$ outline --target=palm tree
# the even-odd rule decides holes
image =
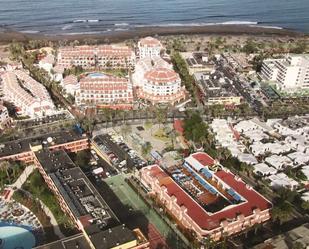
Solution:
[[[121,132],[124,137],[125,137],[130,133],[132,133],[132,127],[130,125],[126,124],[125,124],[121,126]]]
[[[156,118],[157,123],[158,121],[159,127],[160,129],[160,124],[164,124],[166,122],[167,114],[167,110],[165,109],[157,108],[155,112]]]
[[[146,142],[142,147],[141,150],[142,154],[144,157],[148,157],[149,154],[153,147],[152,146],[150,142]]]
[[[169,133],[169,136],[171,140],[173,149],[174,149],[174,145],[176,137],[176,133],[174,129],[170,131],[172,132]]]
[[[283,222],[288,221],[292,212],[292,208],[291,204],[286,201],[282,201],[284,202],[277,204],[277,206],[274,206],[271,212],[272,214],[272,219],[275,221],[279,221],[280,226]]]
[[[11,182],[11,177],[9,173],[10,166],[11,166],[9,162],[7,161],[2,161],[0,164],[0,168],[1,170],[6,172],[7,177],[9,181],[10,184]]]

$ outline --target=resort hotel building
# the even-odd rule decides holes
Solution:
[[[88,106],[103,108],[128,109],[132,108],[133,102],[133,91],[131,81],[127,78],[122,78],[104,74],[100,73],[91,73],[80,79],[79,84],[79,89],[76,93],[76,101],[77,105],[81,105]]]
[[[200,152],[191,155],[184,160],[183,164],[169,167],[164,170],[157,165],[148,166],[141,169],[141,183],[148,192],[149,195],[153,198],[172,216],[176,223],[189,232],[194,231],[200,240],[209,236],[214,240],[219,240],[224,236],[229,236],[245,230],[253,226],[264,222],[270,219],[270,211],[272,204],[261,195],[235,175],[220,165],[206,153]]]
[[[263,78],[267,81],[275,83],[278,88],[279,89],[284,91],[291,92],[298,90],[302,90],[309,89],[309,54],[304,54],[300,55],[294,54],[288,54],[285,58],[281,59],[268,59],[263,61],[261,72]]]
[[[65,68],[69,68],[73,66],[80,66],[86,69],[96,68],[105,69],[111,69],[109,68],[120,69],[133,68],[135,64],[135,55],[134,51],[130,48],[126,46],[104,45],[93,46],[89,46],[85,45],[86,46],[67,47],[63,47],[58,50],[57,65],[62,66]]]
[[[87,137],[73,131],[64,132],[17,140],[0,145],[0,160],[18,160],[33,164],[37,167],[43,178],[50,189],[55,195],[62,209],[80,232],[79,235],[71,238],[71,244],[76,248],[102,249],[111,248],[140,249],[145,249],[149,248],[149,243],[139,228],[132,230],[121,224],[119,220],[93,185],[81,169],[75,165],[66,152],[77,152],[85,149],[89,149],[89,142]],[[68,238],[46,245],[40,246],[37,248],[70,248]],[[67,244],[67,246],[62,245]]]
[[[138,54],[140,59],[142,59],[146,57],[150,57],[151,58],[160,56],[161,50],[162,52],[163,47],[160,41],[154,38],[151,37],[147,37],[142,39],[138,42]]]
[[[132,78],[133,82],[134,89],[136,93],[137,98],[142,99],[149,102],[154,105],[160,103],[168,103],[173,105],[185,99],[186,95],[185,88],[181,86],[181,80],[178,74],[173,70],[173,66],[159,56],[152,57],[148,56],[138,61],[135,68],[135,71]]]
[[[9,71],[3,74],[2,73],[3,89],[3,94],[5,100],[14,104],[19,114],[24,115],[30,116],[31,118],[44,116],[53,114],[55,109],[54,105],[46,89],[43,85],[32,78],[26,73],[20,70],[15,70],[13,71]]]

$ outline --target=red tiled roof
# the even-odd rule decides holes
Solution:
[[[157,179],[161,182],[166,184],[161,184],[161,186],[165,186],[167,189],[167,193],[171,196],[175,196],[177,200],[177,204],[180,206],[185,206],[187,209],[187,213],[195,223],[199,225],[202,229],[207,230],[211,230],[216,228],[220,226],[221,221],[228,219],[232,219],[236,218],[238,214],[242,214],[246,217],[252,214],[254,209],[258,208],[262,211],[270,208],[271,204],[258,193],[252,189],[248,189],[245,183],[241,181],[236,180],[233,174],[223,171],[218,171],[215,175],[231,187],[238,193],[248,201],[213,214],[209,214],[196,202],[173,180],[158,166],[154,164],[154,166],[149,167],[150,173],[152,177]],[[171,181],[162,180],[164,178],[170,178]]]
[[[149,81],[160,84],[164,84],[176,81],[177,80],[179,80],[179,75],[173,70],[165,68],[155,68],[155,69],[148,71],[145,75],[145,79],[147,79]]]
[[[140,45],[143,46],[152,47],[161,46],[161,45],[160,41],[154,38],[150,37],[146,37],[140,40]]]
[[[200,152],[192,154],[192,157],[198,161],[204,166],[211,166],[215,164],[215,160],[206,153],[203,152]]]
[[[176,119],[174,122],[174,129],[179,133],[182,135],[183,135],[184,131],[183,125],[183,121],[181,120]]]
[[[238,131],[235,129],[234,128],[231,124],[230,127],[230,128],[233,133],[234,136],[237,141],[240,139],[240,135]]]
[[[76,76],[74,75],[68,75],[68,76],[64,78],[63,83],[65,85],[74,85],[78,84],[78,80]]]

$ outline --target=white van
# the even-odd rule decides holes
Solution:
[[[119,168],[121,168],[125,166],[127,162],[125,161],[127,160],[124,160],[119,163]]]

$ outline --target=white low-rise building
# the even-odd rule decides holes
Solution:
[[[302,200],[305,201],[309,202],[309,191],[304,193],[303,193],[301,197]]]
[[[62,82],[63,79],[64,67],[59,65],[56,65],[52,70],[52,77],[54,81],[58,82]]]
[[[45,70],[50,73],[52,68],[53,68],[53,64],[55,63],[55,59],[54,55],[50,54],[49,54],[44,57],[44,58],[39,61],[39,67]]]
[[[230,152],[232,156],[236,158],[241,162],[251,165],[258,163],[258,162],[255,157],[251,154],[244,152],[246,151],[246,147],[238,141],[239,136],[238,132],[234,129],[232,125],[228,123],[228,121],[224,119],[214,119],[210,126],[215,134],[215,138],[218,143],[219,144],[223,147],[227,148]]]
[[[268,139],[269,137],[268,135],[261,130],[257,129],[255,130],[251,130],[243,132],[242,135],[249,139],[252,142],[258,142],[263,140],[264,139]]]
[[[249,148],[255,156],[259,156],[267,154],[265,153],[275,154],[277,155],[289,152],[293,148],[287,144],[286,144],[283,142],[277,142],[279,141],[272,143],[265,143],[265,144],[258,142],[253,143]]]
[[[253,166],[254,168],[254,173],[258,175],[264,176],[268,176],[273,175],[277,173],[277,170],[275,168],[271,167],[270,168],[267,164],[263,163],[258,163],[260,164],[257,164]]]
[[[294,152],[287,155],[290,159],[294,161],[294,164],[299,166],[306,165],[308,162],[309,164],[309,153],[305,153],[297,151],[298,152]]]
[[[73,95],[74,97],[79,89],[79,85],[78,78],[74,75],[70,75],[66,77],[65,77],[62,82],[62,86],[63,86],[66,92],[67,93]]]
[[[298,186],[299,185],[298,182],[293,179],[289,178],[286,174],[282,173],[277,174],[273,175],[272,175],[267,178],[271,181],[270,185],[272,188],[277,189],[282,187],[292,189],[290,190],[295,190]]]
[[[277,169],[277,170],[281,170],[289,166],[293,166],[293,162],[288,157],[284,156],[273,155],[266,158],[265,157],[265,162],[269,164],[271,166]]]

